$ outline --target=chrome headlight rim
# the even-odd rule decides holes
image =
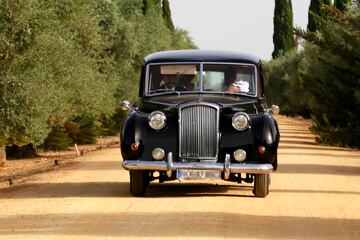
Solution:
[[[166,117],[164,113],[160,111],[155,111],[150,114],[148,119],[150,127],[155,130],[159,130],[163,129],[166,125]]]
[[[236,112],[232,118],[232,125],[235,129],[239,131],[243,131],[249,128],[249,126],[250,118],[248,114],[243,112],[237,112],[237,114]],[[235,121],[238,117],[243,117],[243,120],[245,120],[245,123],[241,125],[242,126],[237,125]]]

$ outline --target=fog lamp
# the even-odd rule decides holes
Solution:
[[[156,149],[153,149],[152,153],[152,157],[156,160],[161,160],[163,159],[165,155],[165,151],[163,149],[159,148],[154,148]]]
[[[234,154],[234,159],[239,162],[241,162],[245,160],[246,158],[246,151],[245,151],[241,149],[236,149],[238,150],[234,151],[233,156]]]

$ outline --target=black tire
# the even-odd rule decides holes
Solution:
[[[130,191],[133,196],[144,196],[148,182],[147,172],[144,171],[130,170]]]
[[[255,176],[255,180],[253,194],[254,192],[255,197],[264,198],[269,194],[270,177],[269,174],[256,174]]]

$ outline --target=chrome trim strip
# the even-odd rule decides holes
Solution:
[[[201,62],[200,65],[200,74],[199,72],[200,80],[199,78],[200,82],[200,92],[203,92],[203,64],[205,63]]]
[[[168,155],[167,170],[167,175],[170,179],[172,175],[173,161],[172,152],[169,152]]]
[[[124,160],[122,165],[124,169],[129,170],[139,170],[162,171],[175,171],[178,169],[206,170],[216,170],[224,172],[226,168],[224,163],[215,163],[193,162],[173,162],[171,168],[167,162],[163,161],[153,161],[131,160]],[[237,163],[230,163],[228,167],[230,173],[237,173],[260,174],[265,174],[270,173],[274,171],[272,164],[259,164]]]
[[[187,64],[199,64],[200,68],[199,67],[200,73],[200,79],[198,79],[200,82],[200,91],[194,91],[194,93],[200,92],[201,93],[211,93],[211,91],[204,91],[203,88],[203,65],[206,64],[212,64],[233,65],[239,65],[250,66],[254,66],[254,81],[255,93],[250,95],[237,93],[239,94],[237,95],[243,95],[253,97],[257,97],[258,95],[258,68],[256,64],[247,63],[231,62],[161,62],[157,63],[151,63],[147,64],[146,69],[144,96],[154,96],[167,94],[169,93],[166,93],[148,94],[149,78],[149,74],[150,70],[149,69],[151,65],[166,65]],[[219,92],[215,92],[217,93],[221,93],[220,90]]]
[[[230,154],[226,154],[225,158],[224,167],[224,179],[227,180],[230,178],[231,168],[231,161]]]

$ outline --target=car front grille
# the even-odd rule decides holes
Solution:
[[[213,160],[217,158],[218,146],[219,118],[219,109],[217,106],[209,104],[194,105],[190,105],[180,108],[179,117],[179,150],[180,158],[187,160]]]

